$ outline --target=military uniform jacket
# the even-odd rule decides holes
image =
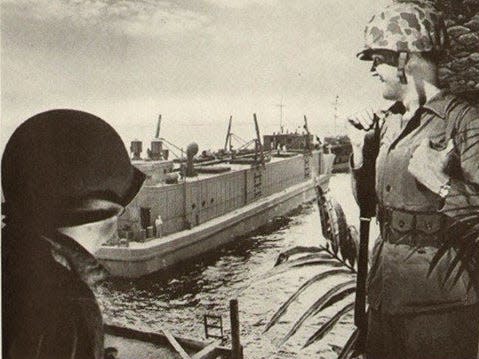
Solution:
[[[103,359],[103,322],[100,310],[90,286],[106,274],[97,275],[99,266],[94,258],[79,245],[70,238],[57,233],[47,237],[33,233],[29,233],[22,229],[12,229],[7,227],[2,230],[2,288],[3,358],[14,359],[36,358],[41,359]]]
[[[453,248],[446,253],[433,271],[429,273],[431,261],[441,244],[451,235],[460,235],[458,231],[449,231],[451,221],[467,219],[478,222],[479,214],[479,115],[477,109],[451,94],[440,92],[421,107],[407,123],[403,121],[401,112],[393,110],[401,106],[397,104],[388,112],[380,129],[379,152],[376,158],[365,158],[363,166],[352,170],[353,192],[358,201],[366,201],[370,208],[396,212],[400,214],[386,223],[382,216],[378,216],[381,233],[375,244],[368,282],[368,301],[370,306],[389,314],[420,312],[473,304],[478,302],[477,286],[471,285],[479,280],[477,268],[470,268],[452,286],[452,281],[444,282],[447,272],[455,253]],[[450,137],[455,144],[449,167],[451,189],[445,200],[419,183],[408,171],[409,160],[424,138],[429,138],[432,145],[445,146]],[[439,213],[444,215],[440,221],[428,221],[428,216],[439,217]]]

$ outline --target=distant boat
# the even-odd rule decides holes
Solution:
[[[338,121],[339,117],[338,112],[340,104],[338,94],[335,98],[334,107],[334,118],[333,122],[334,126],[334,136],[325,137],[323,147],[325,152],[334,154],[335,156],[332,172],[335,173],[340,173],[349,172],[349,162],[350,156],[352,152],[352,146],[349,137],[338,132]]]
[[[342,135],[331,137],[325,137],[323,147],[326,152],[331,153],[335,155],[332,171],[334,173],[340,173],[349,172],[350,169],[349,162],[352,151],[352,147],[351,142],[348,136]]]
[[[119,219],[118,238],[101,247],[97,257],[114,276],[127,277],[138,277],[170,267],[217,248],[255,230],[275,217],[284,215],[305,202],[315,199],[317,186],[327,189],[335,154],[325,154],[319,144],[313,144],[314,135],[310,135],[305,121],[305,133],[278,133],[264,136],[262,142],[255,115],[256,137],[253,141],[254,149],[233,150],[231,144],[231,119],[224,149],[208,156],[201,162],[195,162],[198,145],[190,144],[186,151],[186,160],[178,163],[168,159],[169,153],[165,147],[168,142],[159,137],[159,126],[146,159],[141,159],[142,141],[132,141],[133,164],[149,177],[137,196],[126,208],[125,212]]]

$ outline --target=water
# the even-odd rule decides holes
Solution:
[[[237,297],[239,301],[241,326],[241,338],[246,358],[319,358],[334,358],[341,345],[346,341],[353,328],[351,313],[347,314],[325,338],[305,349],[300,348],[318,327],[353,297],[347,298],[320,315],[306,321],[294,336],[280,346],[281,339],[305,310],[323,293],[340,280],[347,280],[348,276],[332,278],[310,288],[295,301],[281,321],[267,332],[263,333],[265,325],[280,306],[303,283],[314,275],[326,270],[327,266],[308,267],[301,269],[295,269],[264,279],[271,271],[279,253],[288,248],[298,245],[312,246],[323,243],[317,206],[310,202],[286,217],[276,219],[256,233],[239,239],[234,243],[208,256],[188,263],[167,273],[159,273],[136,280],[117,280],[109,282],[101,289],[100,298],[107,322],[137,328],[148,331],[158,331],[161,327],[179,335],[204,338],[203,314],[208,313],[223,316],[225,332],[229,336],[229,300]],[[350,190],[349,175],[341,174],[331,178],[331,193],[343,206],[349,223],[356,224],[357,212]]]

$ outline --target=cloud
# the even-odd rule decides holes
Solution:
[[[367,65],[355,60],[355,53],[361,46],[364,26],[377,4],[391,0],[304,0],[291,2],[274,0],[0,0],[2,4],[2,140],[6,138],[21,121],[34,113],[51,108],[64,107],[80,108],[103,116],[114,124],[126,138],[142,131],[131,126],[155,127],[150,123],[160,110],[179,133],[171,133],[170,138],[180,138],[186,127],[176,127],[176,123],[217,121],[223,131],[228,114],[233,114],[236,122],[247,121],[246,131],[251,129],[251,113],[256,112],[264,125],[278,122],[279,110],[276,106],[284,95],[285,117],[294,126],[302,121],[302,114],[307,114],[312,130],[332,121],[334,96],[339,93],[342,103],[339,113],[351,113],[363,108],[378,96],[374,79],[370,78]],[[198,130],[193,137],[207,145],[216,134]]]
[[[237,9],[241,9],[249,7],[254,5],[263,6],[272,6],[277,4],[278,0],[204,0],[208,3],[215,6],[225,8]]]
[[[198,12],[178,7],[169,1],[133,0],[122,0],[113,2],[105,0],[7,0],[3,2],[3,8],[16,10],[24,18],[30,18],[38,20],[55,22],[60,21],[67,21],[72,25],[80,27],[87,27],[100,24],[118,33],[125,35],[147,37],[167,36],[195,30],[209,23],[209,17]]]

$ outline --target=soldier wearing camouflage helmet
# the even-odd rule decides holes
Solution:
[[[451,248],[441,255],[438,249],[449,243],[461,243],[470,239],[471,223],[479,224],[479,168],[477,164],[479,156],[479,111],[467,102],[439,87],[437,72],[439,59],[447,49],[446,30],[440,13],[433,6],[409,2],[392,4],[375,15],[365,27],[365,47],[358,55],[359,59],[372,62],[371,73],[380,80],[382,96],[395,103],[386,111],[379,112],[367,111],[348,120],[351,124],[349,134],[353,146],[352,169],[353,186],[356,199],[379,221],[380,235],[375,244],[368,282],[369,315],[366,351],[367,358],[414,358],[441,359],[451,358],[476,359],[479,334],[479,304],[477,259],[471,259],[450,271],[454,264],[455,250]],[[431,267],[434,258],[441,258],[435,266]],[[468,268],[459,272],[458,267]]]

